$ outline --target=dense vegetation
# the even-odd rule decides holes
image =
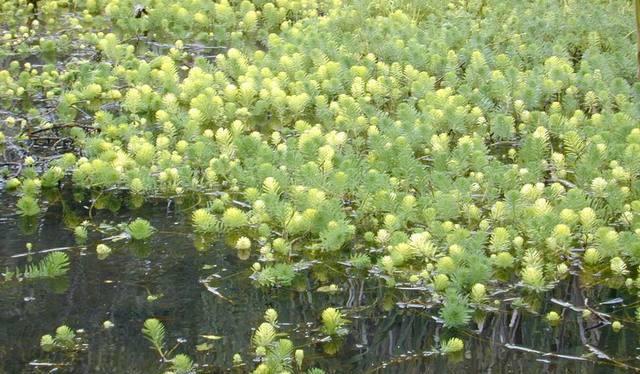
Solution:
[[[150,199],[194,200],[190,213],[196,247],[206,252],[218,238],[257,258],[251,267],[257,288],[291,287],[318,263],[333,261],[359,277],[383,278],[385,286],[420,288],[415,301],[437,315],[451,337],[433,349],[446,355],[464,351],[464,330],[479,328],[497,310],[538,314],[554,327],[563,319],[578,318],[585,326],[600,323],[616,330],[639,323],[635,319],[601,313],[592,308],[613,290],[627,305],[635,305],[640,287],[640,137],[634,15],[629,1],[543,0],[530,1],[348,0],[231,1],[19,0],[0,4],[0,141],[4,150],[4,189],[15,195],[16,208],[26,221],[47,209],[47,190],[86,189],[96,192],[83,222],[68,222],[80,243],[99,226],[91,212],[116,204],[104,197],[129,198],[134,209]],[[249,367],[259,373],[302,372],[304,352],[278,332],[277,312],[269,309],[252,339],[255,354],[266,359]],[[142,330],[171,371],[184,374],[198,367],[189,357],[166,350],[163,323],[150,317]],[[74,264],[64,257],[62,270],[49,258],[25,270],[8,269],[4,280],[57,276]],[[331,308],[318,315],[322,334],[335,340],[348,332],[349,312]],[[154,227],[142,216],[120,226],[120,239],[142,242],[154,234]],[[42,348],[75,351],[74,331],[63,325],[54,336],[43,335]],[[544,304],[558,289],[570,285],[583,293],[572,303]],[[328,291],[339,289],[327,276],[314,280]],[[99,257],[110,255],[107,240],[97,248]]]

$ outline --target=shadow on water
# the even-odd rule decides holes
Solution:
[[[257,287],[250,279],[250,267],[256,257],[239,254],[221,241],[204,251],[197,251],[185,216],[175,207],[168,209],[166,203],[148,204],[136,211],[116,205],[113,212],[103,208],[93,215],[93,222],[122,222],[138,216],[149,219],[158,231],[146,245],[138,246],[124,242],[112,243],[113,253],[103,261],[96,258],[95,247],[101,239],[93,235],[85,247],[77,246],[72,232],[65,224],[87,215],[87,206],[66,197],[49,206],[38,220],[28,223],[14,213],[12,198],[1,196],[0,266],[7,267],[24,266],[29,256],[24,256],[26,243],[32,243],[34,251],[70,246],[71,269],[67,276],[53,281],[0,282],[0,373],[56,372],[52,367],[36,365],[65,362],[63,357],[43,352],[39,345],[40,337],[63,324],[85,331],[80,335],[89,346],[68,365],[59,367],[57,372],[92,373],[162,373],[162,365],[141,334],[141,328],[145,318],[156,317],[166,325],[169,345],[179,344],[176,351],[190,354],[206,373],[229,371],[234,353],[240,353],[248,365],[237,371],[248,372],[253,366],[250,341],[253,328],[261,324],[265,308],[276,308],[283,327],[297,346],[305,348],[305,361],[333,373],[514,373],[525,372],[538,373],[627,372],[590,357],[583,361],[579,359],[586,352],[575,319],[568,318],[561,328],[551,329],[539,316],[499,313],[485,318],[482,332],[467,331],[465,356],[457,359],[428,354],[448,333],[431,313],[405,300],[418,300],[422,291],[385,288],[379,279],[350,276],[336,264],[326,265],[335,274],[330,280],[341,288],[334,294],[318,292],[318,273],[327,270],[317,266],[290,288],[266,289]],[[321,310],[334,305],[345,310],[351,320],[348,334],[341,343],[321,342],[317,332]],[[590,339],[593,346],[616,357],[627,357],[631,366],[637,352],[625,350],[636,346],[637,334],[629,328],[616,335],[606,328]],[[201,353],[194,348],[205,341],[201,335],[222,335],[222,340],[211,342],[213,349]],[[206,278],[218,294],[210,292],[201,281]],[[543,352],[553,352],[573,357],[544,356]],[[104,329],[102,325],[107,319],[114,323],[114,328]]]

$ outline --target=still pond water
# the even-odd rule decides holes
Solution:
[[[499,313],[488,320],[481,333],[469,330],[465,358],[454,359],[428,354],[446,332],[431,313],[411,301],[420,299],[420,290],[388,289],[374,276],[351,276],[341,264],[318,264],[291,288],[266,289],[258,287],[250,278],[250,266],[256,259],[254,254],[239,253],[221,240],[197,251],[183,206],[160,201],[135,209],[116,202],[114,209],[92,210],[93,222],[120,223],[139,216],[148,219],[158,231],[145,245],[134,246],[125,241],[110,243],[114,253],[103,261],[97,258],[94,247],[105,239],[93,233],[85,246],[78,246],[65,222],[88,218],[88,206],[69,193],[57,199],[36,221],[27,222],[14,213],[14,198],[0,192],[0,267],[13,267],[27,264],[26,243],[33,243],[33,260],[43,258],[37,251],[65,247],[71,258],[71,269],[65,277],[51,281],[0,282],[0,373],[163,373],[163,367],[140,331],[144,320],[153,317],[160,319],[166,326],[170,346],[177,344],[176,352],[188,353],[205,373],[248,372],[255,366],[250,343],[252,329],[259,325],[267,308],[277,309],[282,326],[296,345],[304,349],[306,363],[333,373],[597,373],[628,372],[594,356],[585,361],[539,354],[546,351],[575,357],[588,353],[581,341],[576,323],[569,321],[554,331],[539,317],[521,316]],[[593,347],[635,367],[637,351],[628,351],[637,346],[638,336],[631,328],[614,335],[609,328],[603,328],[592,341]],[[39,345],[40,336],[51,333],[62,323],[80,330],[86,349],[71,358],[43,352]],[[315,339],[320,312],[329,305],[343,309],[351,320],[348,336],[338,345]],[[317,292],[319,274],[339,286],[340,291],[333,293]],[[197,351],[195,346],[204,342],[202,335],[222,336],[206,351]],[[232,369],[232,356],[240,352],[246,365]],[[107,319],[115,325],[110,330],[102,327]]]

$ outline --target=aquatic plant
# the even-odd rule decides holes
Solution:
[[[127,228],[127,232],[133,239],[138,240],[143,240],[148,238],[154,233],[154,229],[148,221],[141,218],[136,218],[135,220],[128,224]]]
[[[260,251],[251,275],[261,287],[296,286],[311,267],[316,289],[333,291],[334,280],[314,267],[327,261],[354,268],[354,276],[380,277],[388,289],[407,284],[428,290],[415,297],[427,300],[448,327],[463,328],[474,312],[485,311],[509,289],[511,304],[545,298],[554,287],[578,275],[584,288],[625,287],[632,296],[638,289],[640,207],[637,178],[640,169],[635,46],[629,35],[629,3],[620,2],[511,2],[483,1],[477,10],[473,2],[403,1],[157,1],[134,8],[120,0],[76,2],[44,1],[33,19],[34,5],[7,1],[0,9],[3,22],[0,44],[0,101],[6,114],[0,123],[0,142],[19,162],[10,161],[0,170],[22,216],[33,217],[58,202],[47,193],[69,185],[96,193],[88,215],[99,209],[120,207],[119,199],[104,199],[109,193],[129,194],[134,209],[146,199],[169,198],[172,206],[197,196],[187,208],[199,244],[215,234],[229,234],[228,244],[246,252],[253,246]],[[139,219],[122,228],[133,240],[147,239],[154,231],[149,222]],[[74,233],[80,244],[87,238],[87,229],[75,223]]]
[[[58,166],[53,166],[43,173],[41,177],[41,183],[42,187],[54,187],[58,185],[61,180],[64,176],[64,172],[62,168]]]
[[[464,343],[461,339],[454,337],[455,338],[451,338],[446,341],[442,343],[441,349],[440,349],[443,354],[453,354],[462,351],[464,348]]]
[[[162,358],[166,359],[164,351],[165,335],[165,327],[159,320],[154,318],[146,319],[143,326],[142,332],[145,338],[151,343],[153,347]]]
[[[64,275],[69,271],[69,258],[67,254],[59,251],[48,253],[39,263],[28,265],[24,272],[24,277],[28,279],[45,278],[52,278]]]
[[[304,354],[303,349],[298,349],[294,351],[294,346],[292,341],[286,338],[286,333],[277,332],[277,323],[278,313],[273,309],[267,309],[264,316],[265,320],[255,331],[251,339],[256,355],[261,359],[260,363],[252,373],[274,374],[284,372],[294,372],[292,366],[295,360],[298,370],[302,370]]]
[[[367,255],[362,253],[358,253],[351,256],[349,259],[350,264],[355,268],[360,270],[369,268],[371,265],[371,258]]]
[[[456,292],[455,288],[451,288],[447,290],[443,306],[440,310],[440,317],[443,320],[446,327],[457,328],[464,326],[470,321],[472,311],[468,306],[467,299]]]
[[[615,257],[610,260],[610,268],[613,274],[616,275],[620,276],[628,274],[627,266],[626,265],[624,261],[619,257]]]
[[[270,349],[268,349],[265,359],[265,364],[268,369],[267,373],[275,373],[285,371],[291,371],[292,358],[294,350],[293,342],[287,338],[282,338],[271,344]],[[260,369],[261,364],[254,372],[264,372],[264,369]]]
[[[308,370],[307,369],[306,374],[323,374],[327,373],[323,370],[318,368],[312,368]]]
[[[483,284],[477,283],[472,286],[471,293],[470,292],[471,298],[474,302],[479,303],[486,299],[486,288]]]
[[[194,365],[190,357],[184,354],[177,354],[171,361],[171,370],[176,374],[185,374],[192,373]]]
[[[304,350],[300,349],[298,349],[294,352],[294,356],[296,364],[298,368],[298,370],[301,370],[303,365],[304,359]]]
[[[595,265],[600,262],[601,258],[601,256],[597,248],[589,247],[584,251],[583,260],[584,258],[584,263],[588,265]]]
[[[545,287],[544,275],[542,271],[539,266],[535,266],[531,265],[524,268],[521,273],[523,284],[527,287],[534,290],[539,292],[544,291]]]
[[[276,310],[271,308],[266,310],[264,316],[264,320],[269,323],[275,327],[277,327],[278,321],[278,314]]]
[[[15,190],[19,188],[22,182],[17,178],[16,179],[15,177],[10,179],[5,182],[5,188],[8,190]]]
[[[272,266],[267,266],[254,273],[253,277],[261,286],[278,287],[287,286],[291,285],[296,275],[294,268],[289,264],[283,263],[279,263]]]
[[[225,210],[221,220],[225,228],[233,229],[241,227],[248,223],[248,219],[246,215],[243,211],[239,209],[234,207],[230,207]]]
[[[34,216],[40,213],[40,208],[37,199],[29,195],[25,195],[17,202],[16,206],[19,212],[23,216]]]
[[[232,359],[233,365],[235,366],[239,366],[243,364],[243,360],[241,355],[239,353],[235,353]]]
[[[322,327],[322,332],[327,335],[336,336],[343,335],[347,333],[345,326],[349,321],[345,318],[341,311],[334,308],[328,308],[323,311],[321,315]]]
[[[87,228],[83,225],[78,225],[73,230],[76,241],[80,243],[85,243],[88,238],[88,232]]]
[[[55,345],[55,343],[54,338],[50,335],[47,334],[42,336],[40,341],[40,345],[43,350],[47,351],[51,351]]]
[[[103,259],[107,257],[111,254],[111,248],[105,244],[101,244],[103,243],[96,245],[96,252],[99,259]]]
[[[238,239],[235,245],[235,248],[239,250],[246,250],[250,248],[251,246],[251,242],[249,238],[243,236]]]
[[[216,217],[207,210],[202,208],[195,210],[192,214],[192,221],[194,229],[197,233],[206,234],[211,234],[219,231],[220,227],[219,222]]]
[[[618,332],[624,327],[622,323],[618,321],[614,321],[613,323],[612,321],[612,330],[617,333]]]
[[[256,348],[261,348],[259,347],[265,348],[269,346],[276,338],[276,331],[272,323],[267,322],[260,325],[256,330],[252,338],[252,342]]]
[[[185,374],[193,372],[194,364],[191,358],[184,354],[176,354],[173,358],[169,358],[169,355],[173,352],[175,348],[167,351],[164,350],[166,334],[164,325],[157,318],[150,318],[145,320],[142,330],[143,336],[151,343],[153,348],[158,354],[162,358],[163,362],[168,362],[172,371],[176,373]]]
[[[265,312],[265,322],[260,325],[254,332],[251,340],[256,354],[260,359],[259,363],[252,373],[258,373],[273,374],[285,372],[291,373],[296,372],[293,368],[294,361],[299,373],[303,371],[305,351],[301,349],[294,349],[294,344],[290,339],[286,338],[287,333],[278,331],[276,324],[277,316],[277,311],[270,309]],[[311,368],[306,372],[323,373],[323,370]]]
[[[54,336],[47,334],[42,336],[40,340],[40,346],[44,351],[49,352],[59,350],[59,351],[70,352],[76,351],[81,349],[81,340],[77,336],[75,331],[66,325],[61,325],[56,330]]]
[[[551,312],[547,313],[546,318],[547,322],[552,326],[557,326],[559,323],[561,319],[561,316],[555,311],[549,311]]]

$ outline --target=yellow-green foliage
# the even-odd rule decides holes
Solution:
[[[331,261],[383,277],[389,287],[405,281],[427,288],[447,326],[464,327],[471,319],[471,308],[482,310],[494,299],[490,290],[504,287],[523,296],[547,292],[568,276],[582,271],[591,284],[627,285],[635,295],[640,257],[640,133],[635,60],[629,1],[425,1],[341,0],[240,1],[210,0],[137,2],[132,0],[39,0],[39,22],[30,19],[33,3],[24,0],[0,3],[0,67],[0,104],[9,113],[0,119],[0,147],[18,147],[23,151],[22,170],[9,170],[6,187],[16,193],[18,213],[34,217],[49,205],[43,191],[70,184],[102,194],[118,191],[140,199],[198,197],[187,215],[200,238],[223,232],[238,249],[260,249],[252,277],[262,286],[288,286],[317,259]],[[72,143],[58,158],[40,157],[28,146],[41,135],[60,136]],[[147,221],[137,219],[126,228],[133,239],[146,239],[155,231]],[[345,324],[338,309],[322,314],[327,334],[333,335]],[[261,347],[270,340],[266,326],[258,335]],[[78,44],[88,49],[67,58]],[[36,54],[44,63],[24,63]],[[78,240],[87,236],[80,228],[76,230]],[[108,205],[96,198],[95,209]],[[463,349],[452,339],[450,347]]]

